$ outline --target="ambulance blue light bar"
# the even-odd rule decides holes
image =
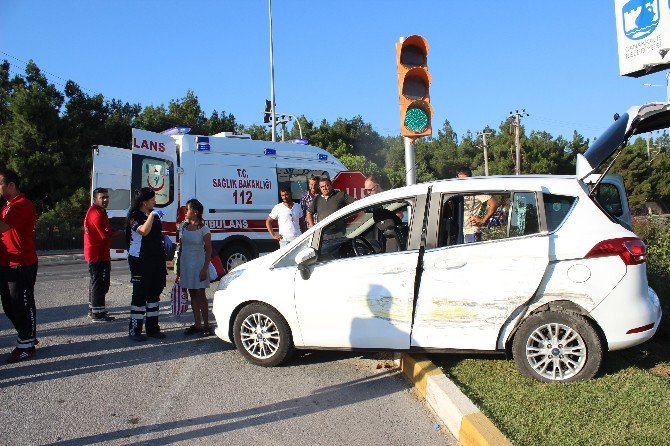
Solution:
[[[324,161],[328,159],[328,155],[324,154],[318,154],[318,159],[320,160],[324,160]]]
[[[276,155],[276,149],[269,148],[265,148],[264,150],[264,154],[267,155]]]
[[[190,132],[191,128],[183,126],[177,126],[161,132],[161,134],[169,135],[173,135],[186,134]]]
[[[295,144],[307,145],[309,142],[307,139],[303,139],[297,138],[290,141]]]

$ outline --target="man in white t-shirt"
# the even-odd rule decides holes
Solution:
[[[301,234],[300,225],[300,220],[303,216],[303,212],[301,206],[294,203],[292,197],[291,191],[283,187],[280,191],[281,202],[274,206],[266,220],[266,227],[272,238],[279,241],[280,248],[285,246]],[[275,232],[272,226],[272,220],[278,221],[278,233]]]

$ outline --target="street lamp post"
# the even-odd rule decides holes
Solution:
[[[275,103],[274,80],[273,48],[273,43],[272,20],[272,5],[271,7],[272,0],[268,0],[269,16],[269,25],[270,47],[270,62],[271,86],[270,84],[271,92],[271,111],[272,133],[272,142],[276,142],[276,126]]]

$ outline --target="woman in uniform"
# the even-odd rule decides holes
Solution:
[[[129,330],[129,339],[136,341],[145,341],[149,337],[160,339],[166,338],[158,326],[159,300],[160,296],[166,284],[167,268],[161,221],[162,211],[154,209],[156,204],[155,193],[152,189],[144,187],[138,191],[128,216],[127,230],[130,235],[128,254],[128,259],[131,275],[131,282],[133,286]],[[146,336],[142,335],[143,325],[146,319]]]

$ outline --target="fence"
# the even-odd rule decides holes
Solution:
[[[46,231],[36,231],[36,237],[35,241],[37,251],[43,251],[68,250],[83,250],[83,229],[68,231],[62,231],[57,228]]]

